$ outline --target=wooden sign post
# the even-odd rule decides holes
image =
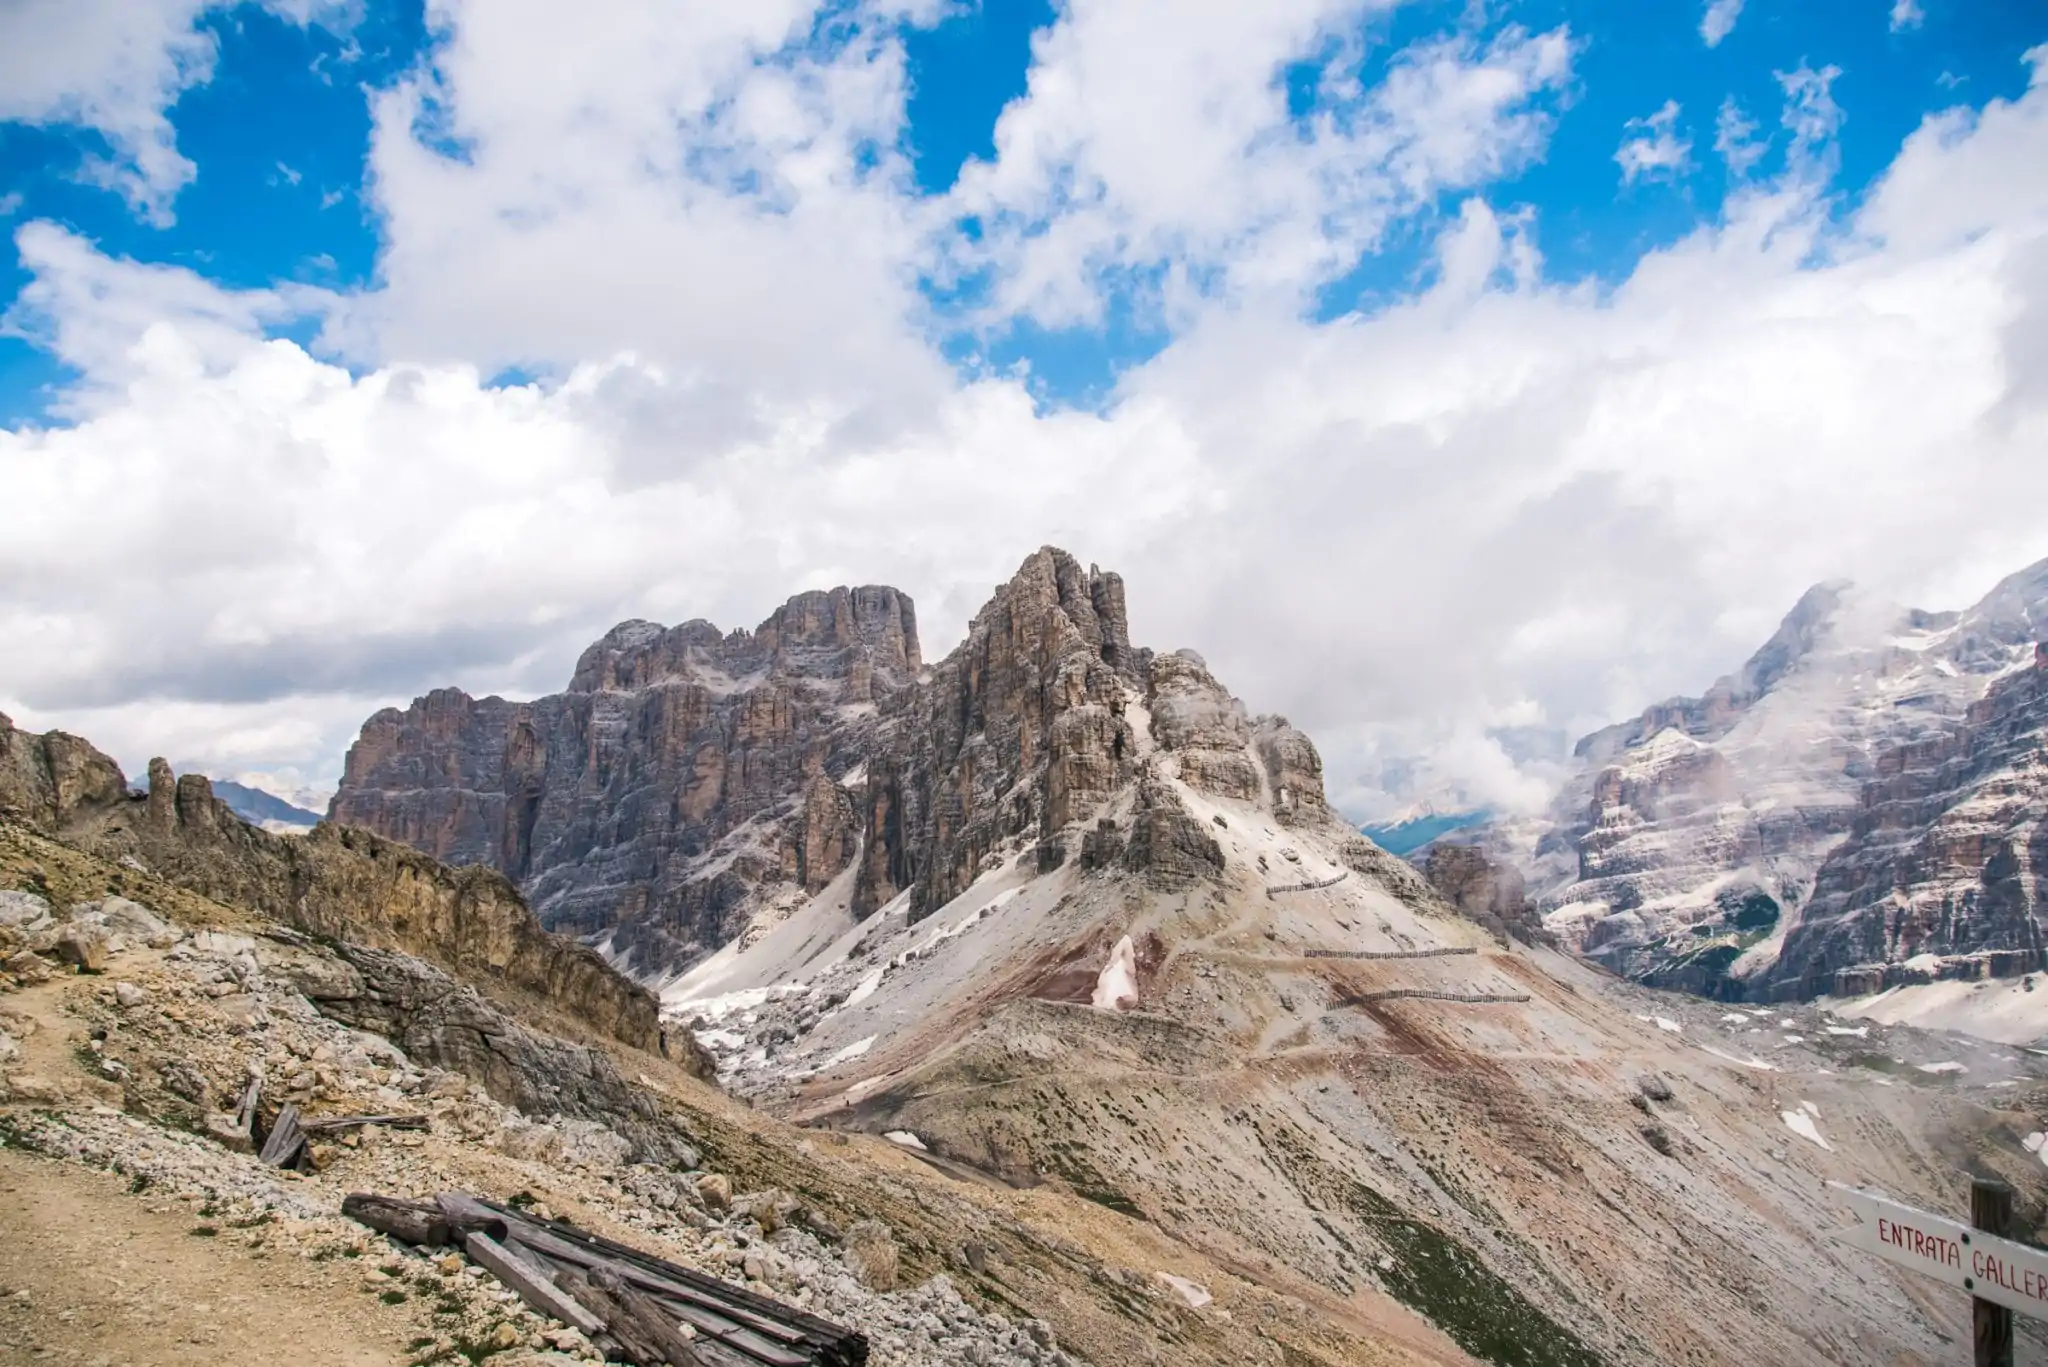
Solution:
[[[1979,1296],[1973,1299],[1975,1359],[1977,1367],[2014,1367],[2014,1332],[2011,1309]],[[2004,1183],[1977,1178],[1972,1181],[1972,1224],[1974,1228],[1999,1237],[2009,1235],[2013,1206],[2014,1191]]]
[[[1827,1184],[1859,1216],[1859,1223],[1837,1233],[1837,1237],[1878,1256],[1971,1293],[1976,1367],[2013,1367],[2013,1310],[2048,1319],[2048,1253],[2010,1240],[2014,1191],[2004,1183],[1974,1178],[1972,1188],[1972,1224],[1967,1226],[1837,1182]]]

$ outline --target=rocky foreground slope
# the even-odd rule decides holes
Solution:
[[[2014,975],[2042,968],[2040,926],[2048,911],[2038,834],[2048,810],[2048,767],[2037,707],[2040,643],[2048,637],[2048,561],[2008,578],[1968,611],[1943,613],[1884,609],[1836,583],[1812,589],[1744,667],[1697,698],[1674,698],[1579,742],[1579,767],[1547,821],[1472,835],[1496,861],[1521,864],[1547,926],[1575,949],[1631,978],[1732,1000],[1798,998],[1941,978]]]
[[[301,1286],[302,1261],[348,1265],[360,1308],[333,1317],[373,1342],[405,1342],[409,1362],[561,1362],[595,1356],[579,1335],[518,1309],[453,1261],[409,1258],[337,1214],[349,1190],[420,1196],[459,1186],[545,1210],[860,1329],[888,1367],[1058,1367],[1083,1361],[1369,1363],[1460,1361],[1448,1344],[1411,1351],[1379,1344],[1375,1325],[1249,1282],[1237,1286],[1197,1252],[1064,1191],[957,1182],[880,1137],[796,1128],[706,1086],[690,1064],[577,1020],[577,1000],[510,988],[489,966],[422,936],[402,950],[392,940],[415,932],[405,907],[428,907],[472,876],[350,831],[317,835],[377,865],[401,855],[394,884],[362,876],[359,924],[327,864],[240,834],[158,832],[145,846],[112,826],[147,811],[147,800],[105,783],[102,811],[69,776],[101,768],[83,741],[13,734],[7,813],[0,816],[0,1144],[52,1162],[4,1165],[6,1180],[34,1184],[35,1202],[0,1202],[0,1240],[63,1240],[62,1230],[23,1224],[88,1197],[71,1165],[115,1170],[154,1218],[181,1210],[212,1271],[127,1266],[104,1319],[79,1317],[80,1292],[25,1266],[0,1315],[0,1354],[184,1358],[271,1295]],[[208,1117],[231,1103],[258,1076],[266,1109],[295,1104],[306,1115],[425,1113],[425,1133],[363,1129],[359,1139],[316,1144],[311,1174],[282,1173],[216,1140]],[[326,918],[309,934],[297,909],[270,905],[265,860],[282,860]],[[203,1304],[177,1307],[193,1334],[160,1343],[162,1289],[209,1276]],[[454,901],[453,927],[489,929],[508,902]],[[1171,1279],[1217,1287],[1216,1309],[1201,1314]],[[334,1343],[334,1361],[397,1360],[351,1353]],[[240,1267],[223,1272],[220,1245]]]
[[[1049,550],[1029,558],[945,659],[859,715],[859,742],[823,769],[854,812],[829,876],[809,890],[777,859],[747,865],[748,925],[663,987],[664,1019],[700,1039],[744,1110],[610,1042],[593,1045],[625,1077],[649,1077],[634,1098],[548,1120],[549,1098],[486,1097],[523,1115],[437,1123],[437,1163],[455,1169],[523,1125],[602,1125],[627,1152],[591,1182],[532,1189],[550,1204],[663,1184],[681,1224],[718,1220],[742,1262],[761,1240],[790,1260],[753,1269],[819,1298],[821,1279],[868,1265],[855,1223],[886,1224],[904,1285],[947,1288],[995,1330],[936,1328],[903,1361],[1007,1361],[1019,1313],[1045,1319],[1069,1352],[1100,1362],[1634,1364],[1948,1361],[1969,1332],[1966,1300],[1929,1292],[1832,1236],[1846,1218],[1824,1185],[1839,1179],[1955,1214],[1973,1172],[2014,1180],[2029,1229],[2048,1213],[2041,1120],[2048,1089],[2034,1055],[1803,1010],[1738,1010],[1638,989],[1537,943],[1510,881],[1446,862],[1433,883],[1350,830],[1326,808],[1314,745],[1280,720],[1253,717],[1189,651],[1158,655],[1129,645],[1115,580]],[[364,996],[338,967],[284,979],[278,1009],[315,1013]],[[809,825],[800,791],[745,825],[747,849],[788,849]],[[790,1215],[714,1216],[719,1175],[789,1193]],[[612,946],[681,954],[682,939],[636,912],[620,922]],[[625,690],[590,707],[660,706]],[[377,1171],[379,1190],[419,1191],[398,1172]],[[634,746],[621,742],[604,774],[630,771]],[[843,1310],[889,1324],[890,1301]],[[427,1076],[401,1027],[406,1066]]]

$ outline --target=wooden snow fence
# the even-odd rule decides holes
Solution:
[[[1478,951],[1472,947],[1441,947],[1417,950],[1385,951],[1310,949],[1304,951],[1304,957],[1372,961],[1421,959],[1475,955]]]
[[[543,1220],[509,1206],[451,1192],[422,1203],[357,1192],[344,1199],[342,1213],[407,1244],[460,1248],[538,1313],[579,1329],[612,1361],[657,1367],[865,1367],[869,1353],[865,1336],[759,1294],[555,1220]]]
[[[1285,893],[1314,890],[1330,887],[1345,880],[1349,875],[1349,870],[1343,870],[1328,878],[1267,887],[1265,891],[1269,899]]]

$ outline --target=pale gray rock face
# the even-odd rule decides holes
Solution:
[[[1865,784],[1848,836],[1821,867],[1812,899],[1790,934],[1771,979],[1778,996],[1808,996],[1835,990],[1838,976],[1862,974],[1850,990],[1944,977],[2009,976],[2041,969],[2048,908],[2048,646],[2038,646],[2030,666],[2000,678],[1970,711],[1956,734],[1890,750],[1880,758],[1879,773]]]
[[[1915,890],[1953,878],[1972,858],[1888,864],[1885,849],[1929,838],[1945,799],[1969,785],[1950,769],[1976,755],[1982,785],[2029,763],[2014,746],[1972,741],[1983,699],[2033,662],[2037,641],[2048,635],[2048,561],[2008,578],[1968,612],[1883,609],[1838,583],[1810,590],[1756,656],[1698,698],[1671,699],[1579,743],[1579,768],[1523,862],[1547,927],[1581,952],[1641,981],[1729,998],[1823,990],[1835,969],[1929,952],[1958,953],[2024,940],[2010,895],[1971,896],[1969,917],[1919,912],[1903,919],[1923,929],[1881,934],[1859,912],[1855,931],[1804,929],[1803,922],[1836,922],[1849,905],[1873,907],[1894,894],[1912,906],[1963,905],[1950,894]],[[1924,772],[1910,816],[1897,804],[1898,774]],[[1892,887],[1878,891],[1880,863]]]
[[[1320,760],[1313,745],[1281,718],[1252,718],[1190,651],[1162,657],[1130,644],[1123,581],[1050,546],[1032,554],[974,618],[961,645],[923,671],[910,600],[891,588],[865,588],[799,595],[754,633],[627,622],[586,652],[566,693],[521,704],[440,691],[370,719],[353,749],[331,814],[453,861],[488,864],[516,880],[549,928],[602,937],[613,959],[645,977],[666,978],[740,936],[769,927],[830,886],[857,918],[902,898],[913,922],[950,901],[998,862],[1027,851],[1037,867],[1113,868],[1177,886],[1214,876],[1222,859],[1213,839],[1155,781],[1161,768],[1199,792],[1269,803],[1282,823],[1325,820]]]

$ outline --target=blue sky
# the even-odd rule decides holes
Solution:
[[[1027,551],[1050,541],[1126,574],[1136,636],[1200,650],[1255,711],[1282,710],[1319,740],[1336,797],[1363,820],[1426,804],[1517,812],[1542,803],[1575,736],[1739,664],[1813,581],[1849,576],[1883,597],[1956,607],[2048,549],[2048,282],[2048,4],[1908,0],[1449,3],[1444,0],[1108,0],[970,5],[928,0],[624,0],[589,15],[534,1],[262,0],[28,0],[0,14],[0,471],[19,496],[0,506],[0,711],[99,738],[132,767],[159,752],[317,804],[364,716],[442,684],[527,696],[560,687],[581,647],[624,616],[752,624],[799,588],[892,582],[914,595],[934,658]]]
[[[2016,96],[2027,84],[2021,53],[2048,37],[2048,6],[1927,0],[1921,19],[1894,32],[1884,0],[1748,1],[1727,37],[1708,48],[1693,8],[1618,0],[1530,0],[1489,7],[1481,29],[1569,27],[1575,44],[1573,80],[1541,103],[1555,122],[1544,154],[1486,191],[1498,208],[1534,208],[1548,269],[1555,278],[1621,279],[1646,251],[1675,240],[1716,215],[1733,180],[1712,153],[1717,110],[1730,97],[1770,136],[1782,101],[1779,72],[1838,67],[1831,91],[1844,111],[1834,188],[1848,207],[1930,108]],[[64,224],[115,256],[182,266],[241,289],[288,280],[347,290],[375,285],[381,226],[364,190],[370,121],[366,95],[418,67],[432,45],[421,5],[371,0],[345,32],[298,24],[250,4],[206,12],[197,21],[219,47],[213,78],[184,92],[168,112],[179,148],[199,169],[174,200],[175,222],[153,226],[112,193],[79,181],[80,160],[106,151],[103,136],[64,123],[0,123],[0,198],[14,223],[40,218]],[[1033,37],[1057,18],[1054,6],[1034,0],[989,0],[901,30],[911,88],[901,140],[921,193],[944,195],[968,159],[991,159],[996,118],[1025,91]],[[1099,325],[1048,329],[1027,319],[946,337],[946,352],[965,367],[1029,365],[1038,394],[1051,404],[1101,402],[1118,371],[1158,351],[1168,333],[1115,306]],[[1375,308],[1411,292],[1430,272],[1431,219],[1408,222],[1319,293],[1323,317]],[[0,423],[43,422],[68,370],[30,337],[0,336]],[[1468,3],[1420,0],[1360,25],[1357,70],[1369,84],[1408,43],[1471,19]],[[1677,131],[1693,144],[1689,167],[1625,184],[1614,156],[1630,120],[1652,116],[1669,99],[1681,107]],[[1275,82],[1295,82],[1295,110],[1309,118],[1320,108],[1313,62],[1274,72]],[[17,252],[8,252],[0,297],[12,301],[28,278]],[[1786,155],[1782,136],[1759,169],[1767,171]]]

